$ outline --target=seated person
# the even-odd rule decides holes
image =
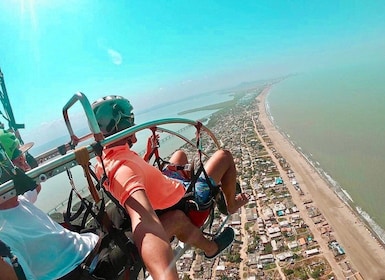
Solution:
[[[20,141],[17,138],[14,133],[0,128],[0,143],[5,151],[8,157],[12,162],[13,164],[21,169],[25,172],[31,170],[31,166],[28,163],[26,159],[26,154],[31,147],[32,147],[33,143],[30,143],[26,145],[20,145]],[[39,184],[34,191],[29,191],[23,194],[29,201],[33,203],[37,200],[37,196],[41,189]]]
[[[186,186],[178,179],[171,178],[163,175],[160,170],[149,164],[130,148],[137,140],[135,135],[130,135],[105,147],[96,167],[96,172],[100,178],[105,172],[108,179],[105,187],[122,205],[139,191],[145,195],[155,210],[167,209],[177,204],[185,194]],[[234,231],[229,227],[213,240],[206,239],[199,228],[191,223],[185,213],[180,210],[173,210],[160,215],[160,219],[169,238],[175,236],[180,240],[203,250],[208,258],[215,257],[231,244],[234,238]],[[219,150],[207,161],[205,168],[213,184],[220,184],[225,197],[228,211],[231,215],[248,202],[248,195],[242,194],[236,195],[236,169],[231,152],[224,150]],[[107,137],[134,125],[133,108],[128,100],[120,96],[112,95],[95,101],[92,105],[101,132]],[[175,154],[174,158],[177,165],[183,161]],[[137,240],[136,245],[140,248],[142,240]],[[138,220],[132,224],[141,222],[138,216]],[[204,182],[203,186],[208,184]],[[182,160],[187,161],[187,158]]]
[[[45,279],[49,280],[56,279],[64,280],[81,279],[84,274],[81,264],[92,260],[94,253],[106,248],[109,244],[100,244],[100,239],[98,235],[91,233],[83,233],[71,232],[54,221],[45,213],[33,205],[26,197],[20,195],[11,198],[0,204],[0,239],[11,248],[13,252],[18,258],[20,264],[23,269],[27,279]],[[123,270],[127,262],[127,258],[119,247],[115,247],[108,260],[95,268],[93,275],[107,279],[116,279],[118,273]],[[1,173],[0,184],[12,179],[12,175],[16,167],[8,160],[8,154],[4,151],[10,151],[9,146],[12,142],[3,141],[0,150],[3,160],[0,164]],[[152,275],[154,279],[177,279],[177,271],[159,262],[153,265],[164,271],[158,275]],[[164,251],[158,249],[157,244],[153,244],[159,258],[163,258],[167,261],[172,258],[172,252],[167,238],[163,237]],[[147,212],[152,209],[145,200],[140,201],[137,195],[132,202],[133,208],[138,209],[138,213]],[[153,228],[154,235],[164,230],[156,218],[152,223],[149,217],[149,223]],[[6,276],[12,279],[12,274],[4,260],[0,260],[0,267],[9,272]],[[0,277],[7,279],[5,274],[0,273]],[[150,214],[142,214],[147,218]],[[19,166],[25,168],[24,163]]]
[[[34,144],[35,143],[31,142],[21,145],[21,144],[15,133],[12,129],[5,129],[0,127],[0,136],[4,135],[7,137],[3,138],[6,141],[14,141],[14,146],[17,146],[19,151],[23,154],[29,166],[29,168],[34,168],[38,166],[38,163],[35,158],[31,155],[30,155],[28,151]]]

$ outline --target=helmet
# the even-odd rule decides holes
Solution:
[[[102,98],[93,102],[92,107],[97,121],[100,129],[104,136],[108,136],[130,127],[134,125],[134,115],[132,111],[133,107],[128,100],[121,96],[114,95],[110,95]]]
[[[18,148],[20,143],[16,136],[11,132],[5,131],[7,130],[0,129],[0,182],[1,184],[11,179],[12,178],[11,174],[13,169],[14,169],[14,165],[12,164],[11,160],[18,157],[22,152]]]
[[[22,151],[19,150],[20,142],[15,135],[11,132],[10,132],[0,129],[0,143],[2,147],[6,153],[9,159],[13,160],[14,159],[21,155]]]

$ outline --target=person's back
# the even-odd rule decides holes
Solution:
[[[36,200],[40,185],[36,185],[32,180],[28,182],[37,188],[22,195],[12,197],[4,201],[0,205],[0,240],[9,246],[17,257],[22,268],[28,279],[57,279],[73,271],[89,254],[95,246],[98,240],[98,236],[93,234],[80,234],[69,231],[55,222],[45,213],[33,205],[33,202],[28,199]],[[18,140],[9,133],[0,133],[0,151],[2,161],[0,165],[0,184],[19,176],[30,168],[26,162],[22,151],[19,150]],[[14,186],[22,190],[22,186]]]
[[[98,240],[98,236],[91,233],[81,234],[69,231],[53,221],[43,212],[21,196],[19,196],[15,207],[7,209],[0,209],[0,239],[10,246],[17,257],[28,279],[57,279],[67,274],[77,267],[87,256],[95,246]]]
[[[123,205],[128,195],[138,189],[145,189],[152,206],[155,209],[164,209],[173,206],[182,198],[185,193],[185,187],[178,182],[163,175],[160,170],[150,165],[146,162],[138,155],[133,151],[131,151],[127,144],[108,148],[103,151],[103,161],[107,175],[110,184],[106,184],[106,188]],[[104,172],[101,163],[99,158],[96,167],[96,172],[101,178]],[[122,189],[121,182],[126,182]],[[129,191],[125,188],[133,186]]]

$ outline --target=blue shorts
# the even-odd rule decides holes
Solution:
[[[197,181],[195,185],[195,198],[194,196],[195,202],[196,202],[200,205],[202,205],[206,203],[211,199],[211,195],[210,186],[208,183],[204,174],[201,174]],[[162,171],[164,175],[168,177],[179,181],[185,186],[186,190],[187,190],[190,185],[191,182],[185,178],[179,173],[178,172],[169,170],[167,168]],[[208,178],[212,186],[215,187],[216,185],[215,181],[210,177]]]

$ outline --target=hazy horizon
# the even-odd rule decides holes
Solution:
[[[131,100],[138,112],[155,105],[225,88],[247,81],[252,81],[344,65],[360,64],[384,58],[385,1],[365,1],[343,2],[327,1],[317,2],[284,0],[269,2],[247,0],[240,3],[232,1],[127,1],[23,0],[0,1],[2,33],[2,43],[0,47],[0,67],[4,75],[10,100],[17,122],[27,125],[22,135],[28,140],[40,136],[35,141],[44,141],[47,136],[36,132],[43,127],[53,135],[58,134],[56,122],[62,118],[62,108],[76,92],[81,91],[92,101],[109,94],[123,95]]]

